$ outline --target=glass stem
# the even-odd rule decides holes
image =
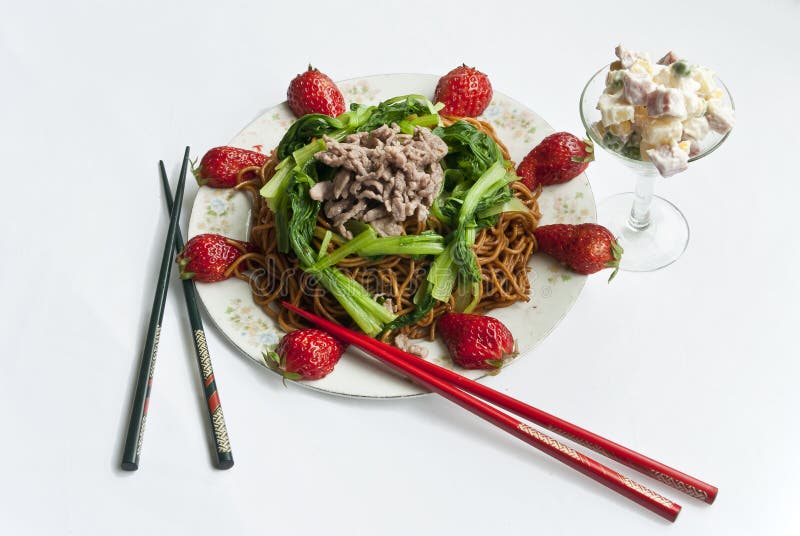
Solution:
[[[629,226],[638,231],[644,230],[650,226],[651,222],[650,208],[653,196],[655,177],[651,174],[641,174],[636,184],[634,201],[628,222]]]

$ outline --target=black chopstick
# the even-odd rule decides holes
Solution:
[[[192,332],[192,336],[203,388],[212,436],[214,441],[217,466],[220,469],[230,469],[234,463],[226,425],[218,393],[210,356],[207,346],[202,320],[197,306],[196,293],[193,280],[183,279],[182,284],[190,324]],[[159,161],[160,171],[167,209],[171,213],[173,204],[169,183],[163,161]],[[175,236],[175,251],[180,252],[183,248],[182,232],[178,225]]]
[[[171,211],[169,225],[166,235],[162,258],[149,324],[141,359],[124,447],[121,465],[122,470],[133,471],[138,469],[151,388],[165,302],[167,294],[173,258],[174,241],[181,210],[190,149],[186,147],[179,180],[174,198],[175,202]]]

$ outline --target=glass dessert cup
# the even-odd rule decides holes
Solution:
[[[588,82],[582,92],[579,104],[581,119],[588,135],[596,147],[601,147],[624,163],[637,177],[635,191],[618,194],[603,200],[598,206],[598,222],[610,230],[617,238],[624,249],[620,269],[628,271],[644,272],[657,270],[673,263],[682,255],[688,244],[690,232],[688,223],[681,211],[669,201],[654,194],[656,180],[664,180],[651,162],[630,158],[606,146],[594,125],[600,118],[600,113],[595,107],[606,86],[606,76],[609,70],[608,64],[596,72]],[[707,156],[717,149],[731,133],[721,134],[711,131],[703,141],[701,152],[689,159],[690,169],[673,177],[680,178],[691,171],[691,163]],[[726,86],[715,76],[714,81],[724,94],[723,98],[733,109],[733,100]]]

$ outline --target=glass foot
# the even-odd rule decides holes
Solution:
[[[651,222],[646,228],[638,230],[633,227],[629,220],[635,196],[634,192],[629,192],[615,195],[604,200],[598,205],[598,222],[610,230],[618,239],[620,244],[624,249],[620,269],[627,271],[644,272],[658,270],[676,261],[683,253],[688,245],[689,235],[689,226],[681,211],[669,201],[658,196],[653,196],[649,211]]]

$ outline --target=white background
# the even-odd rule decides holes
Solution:
[[[0,238],[0,320],[2,432],[0,443],[0,530],[5,534],[504,534],[797,534],[800,529],[800,461],[797,456],[800,364],[797,350],[800,250],[798,242],[797,103],[800,5],[797,1],[626,3],[533,3],[404,1],[390,7],[379,2],[131,2],[128,6],[101,2],[3,2],[0,12],[0,207],[4,229]],[[651,274],[623,273],[609,286],[602,275],[591,278],[573,310],[543,344],[487,384],[720,486],[719,499],[710,507],[645,478],[640,480],[685,506],[674,526],[436,396],[396,401],[349,400],[322,395],[282,382],[250,363],[209,328],[209,342],[237,465],[225,473],[212,468],[208,434],[180,288],[171,285],[140,471],[133,474],[118,471],[123,434],[166,224],[156,164],[163,157],[174,174],[185,144],[196,154],[225,142],[264,109],[284,99],[288,81],[311,61],[335,79],[390,72],[444,73],[462,61],[488,72],[495,88],[526,103],[558,129],[581,133],[577,101],[583,84],[621,41],[657,56],[670,48],[716,69],[737,100],[738,125],[722,149],[657,188],[689,218],[692,234],[689,249],[676,265]],[[632,178],[610,157],[601,153],[588,171],[597,199],[632,188]],[[197,186],[190,183],[184,208],[183,228]]]

